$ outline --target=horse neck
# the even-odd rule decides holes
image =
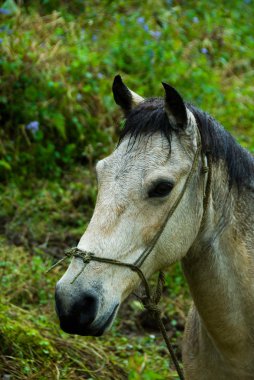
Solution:
[[[253,325],[253,315],[254,299],[252,295],[254,290],[254,261],[253,252],[254,212],[254,193],[247,189],[242,189],[240,195],[235,187],[228,191],[226,169],[222,166],[213,165],[211,188],[207,210],[199,233],[191,249],[182,261],[184,272],[187,279],[194,302],[204,329],[215,343],[218,349],[231,352],[235,338],[238,343],[249,332],[247,326]]]

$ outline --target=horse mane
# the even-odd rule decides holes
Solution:
[[[228,179],[229,189],[235,183],[239,189],[245,186],[250,186],[250,182],[254,177],[254,158],[249,152],[238,144],[231,134],[224,129],[216,120],[207,113],[201,110],[189,103],[184,104],[193,114],[200,132],[202,144],[202,150],[206,155],[210,155],[212,162],[219,163],[222,159],[225,163],[228,174]],[[142,135],[151,136],[156,132],[160,132],[165,136],[168,141],[170,151],[171,149],[171,140],[173,131],[178,134],[179,132],[170,122],[164,108],[164,99],[160,98],[149,98],[130,111],[126,119],[123,130],[121,131],[119,143],[128,135],[133,138],[135,142],[138,137]]]

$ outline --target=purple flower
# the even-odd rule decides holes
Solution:
[[[157,39],[161,36],[161,32],[159,31],[150,31],[150,35],[155,38]]]
[[[97,41],[98,39],[97,35],[93,34],[92,37],[92,41]]]
[[[37,121],[31,121],[31,122],[27,124],[25,128],[33,133],[36,133],[39,129],[39,122]]]
[[[97,76],[100,80],[101,79],[105,76],[100,72],[97,74]]]
[[[201,50],[202,54],[208,54],[208,49],[206,48],[202,48]]]
[[[2,37],[1,39],[0,37],[0,43],[4,42],[3,41]]]
[[[147,24],[144,24],[143,28],[147,33],[149,30],[149,28]]]
[[[193,16],[193,20],[192,18],[193,23],[199,23],[199,19],[196,15],[194,18]]]
[[[12,11],[2,8],[0,8],[0,14],[7,15],[9,15],[11,12]]]
[[[78,101],[82,101],[83,99],[83,95],[80,93],[78,93],[76,97],[77,102]]]
[[[145,21],[144,17],[139,17],[138,16],[137,21],[139,24],[144,24]]]

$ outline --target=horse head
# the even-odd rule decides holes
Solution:
[[[200,140],[199,132],[195,118],[176,90],[163,82],[166,97],[144,99],[127,88],[118,75],[113,82],[113,93],[115,101],[123,110],[126,120],[118,145],[113,153],[97,163],[96,168],[98,183],[98,194],[95,209],[91,220],[78,245],[79,250],[92,252],[98,257],[109,258],[123,262],[139,265],[147,279],[155,272],[181,259],[187,253],[198,233],[202,219],[203,209],[204,175],[202,177],[202,156],[198,155],[197,166],[186,188],[185,184],[191,170]],[[140,283],[140,277],[127,267],[92,261],[80,274],[83,264],[81,257],[73,257],[67,270],[56,286],[56,308],[62,329],[69,333],[98,336],[104,333],[111,325],[122,302]],[[181,193],[181,198],[170,218],[166,220],[169,211],[176,203]],[[144,257],[144,252],[148,251],[151,246],[149,254]]]

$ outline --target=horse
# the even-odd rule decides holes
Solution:
[[[180,94],[170,85],[163,83],[165,94],[164,98],[143,98],[129,89],[119,75],[114,78],[113,89],[114,99],[124,112],[125,122],[118,144],[112,154],[97,163],[96,168],[98,187],[97,200],[92,218],[78,245],[79,250],[95,253],[97,257],[115,259],[128,264],[137,263],[147,279],[154,273],[180,260],[194,302],[187,317],[182,350],[184,372],[186,380],[254,380],[254,160],[251,154],[239,145],[231,135],[211,116],[189,103],[185,102]],[[139,275],[127,267],[110,265],[110,263],[91,261],[84,270],[81,258],[77,256],[72,258],[67,270],[56,286],[56,309],[63,331],[72,334],[99,336],[110,329],[120,305],[140,283]],[[175,206],[168,219],[167,213]],[[149,254],[142,256],[150,246]]]

